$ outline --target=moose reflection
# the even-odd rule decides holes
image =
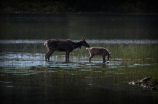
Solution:
[[[81,48],[81,46],[90,47],[90,45],[86,42],[84,38],[83,38],[79,41],[81,42],[74,42],[69,39],[63,40],[65,39],[50,39],[45,41],[44,45],[47,47],[48,51],[46,55],[45,54],[45,59],[49,61],[50,56],[56,51],[62,52],[66,52],[66,56],[65,61],[68,62],[69,62],[69,53],[78,48]]]

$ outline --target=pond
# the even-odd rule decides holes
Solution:
[[[0,79],[1,101],[4,103],[27,103],[32,104],[36,103],[57,104],[86,104],[90,103],[97,104],[113,103],[132,104],[141,104],[139,103],[148,104],[156,104],[158,101],[158,91],[145,88],[135,85],[129,85],[129,81],[136,81],[145,77],[152,76],[153,79],[157,79],[158,57],[158,42],[156,34],[157,32],[157,20],[156,16],[118,16],[96,15],[73,15],[55,15],[47,14],[43,15],[39,14],[1,14],[0,17],[1,26],[0,55]],[[45,39],[56,38],[71,39],[75,42],[79,41],[80,37],[84,37],[90,46],[94,46],[105,47],[111,52],[110,61],[102,64],[102,57],[98,56],[94,56],[91,63],[89,63],[89,52],[83,47],[70,53],[70,63],[65,63],[65,53],[61,52],[56,52],[51,56],[50,61],[45,61],[45,55],[48,51],[44,45]],[[148,23],[149,25],[143,25]]]

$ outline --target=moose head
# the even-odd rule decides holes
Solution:
[[[81,38],[80,43],[83,45],[81,46],[90,47],[90,45],[86,42],[84,38]]]

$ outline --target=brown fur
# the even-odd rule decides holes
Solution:
[[[103,63],[105,63],[106,62],[105,57],[108,56],[108,60],[109,62],[110,55],[109,51],[105,48],[101,47],[92,47],[88,48],[85,48],[89,50],[90,57],[89,58],[89,62],[91,62],[91,58],[95,55],[98,55],[103,56]]]
[[[73,51],[74,49],[81,48],[81,46],[90,47],[88,43],[87,45],[87,43],[83,37],[80,41],[81,42],[74,42],[69,39],[64,40],[62,39],[52,39],[46,40],[44,44],[47,48],[48,49],[48,53],[45,55],[45,59],[48,60],[49,60],[50,56],[54,53],[52,52],[58,51],[62,52],[66,52],[66,58],[65,59],[67,63],[69,60],[69,53]]]

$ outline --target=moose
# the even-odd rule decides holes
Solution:
[[[108,56],[108,60],[109,62],[110,55],[109,51],[105,48],[101,47],[92,47],[88,48],[85,48],[89,50],[90,57],[89,58],[89,64],[91,62],[91,58],[95,55],[101,55],[103,58],[103,63],[105,63],[106,62],[105,57]]]
[[[45,54],[45,58],[46,62],[47,60],[49,61],[50,56],[56,51],[62,52],[66,52],[65,58],[66,56],[65,61],[68,62],[69,62],[69,53],[78,48],[82,49],[81,48],[81,46],[90,47],[90,45],[86,42],[84,38],[80,38],[82,39],[78,42],[74,42],[70,40],[72,39],[64,39],[66,40],[62,39],[52,39],[46,40],[44,44],[47,48],[48,51],[46,55]]]

